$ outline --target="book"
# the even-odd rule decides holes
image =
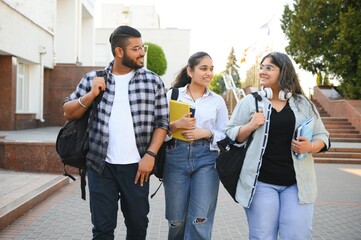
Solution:
[[[300,136],[305,136],[310,142],[312,139],[314,122],[314,118],[312,116],[308,118],[296,129],[295,134],[295,139],[296,139]],[[308,153],[306,153],[300,154],[296,153],[297,159],[302,159],[308,155]]]
[[[172,122],[181,118],[184,114],[189,113],[191,108],[189,103],[186,103],[174,100],[170,100],[170,105],[169,103],[170,111],[170,122]],[[182,131],[181,129],[176,131],[172,133],[173,138],[179,139],[180,140],[190,142],[184,138],[181,133]]]

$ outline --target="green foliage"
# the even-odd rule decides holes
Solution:
[[[328,73],[324,72],[324,73],[321,72],[317,72],[316,77],[316,85],[319,86],[331,86],[332,84],[330,82],[329,78]]]
[[[223,79],[223,75],[221,74],[215,74],[213,77],[212,82],[210,84],[209,88],[216,93],[221,94],[225,91],[225,85]]]
[[[281,27],[289,40],[289,44],[286,49],[287,53],[304,69],[310,71],[314,74],[321,72],[326,74],[323,84],[329,84],[328,77],[328,73],[340,79],[340,87],[345,97],[352,98],[361,99],[361,88],[360,88],[361,68],[361,1],[329,0],[295,0],[292,9],[288,4],[284,9]]]
[[[161,76],[166,72],[167,66],[167,61],[164,53],[161,47],[155,44],[147,42],[143,44],[148,45],[147,58],[147,68],[152,71]]]
[[[321,72],[317,72],[316,77],[316,84],[317,86],[321,86],[322,84],[322,76]]]
[[[323,85],[326,86],[330,86],[331,85],[329,79],[328,75],[326,73],[323,79]]]
[[[236,87],[241,88],[241,85],[239,73],[239,67],[237,64],[238,61],[237,60],[234,52],[234,48],[232,46],[231,51],[228,57],[228,61],[226,67],[226,73],[232,75],[233,79],[235,83]]]

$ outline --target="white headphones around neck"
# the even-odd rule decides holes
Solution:
[[[261,87],[261,91],[259,93],[260,95],[265,97],[269,99],[272,99],[273,97],[273,92],[271,88],[265,87]],[[280,99],[278,100],[285,101],[291,97],[292,96],[292,92],[288,91],[281,90],[280,89],[278,97]]]

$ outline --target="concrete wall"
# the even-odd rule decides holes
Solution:
[[[38,18],[33,19],[29,17],[27,11],[23,10],[24,6],[15,4],[9,4],[13,1],[6,1],[10,3],[0,1],[0,54],[7,55],[11,55],[23,60],[31,64],[40,64],[40,57],[42,52],[46,52],[42,60],[45,67],[53,68],[54,48],[53,44],[54,40],[54,36],[51,24],[47,26],[41,25],[45,20],[41,21],[37,21]],[[34,1],[40,5],[36,6],[43,10],[44,9],[38,1]],[[23,8],[18,9],[19,5]],[[49,21],[53,22],[50,17]],[[37,8],[33,6],[33,10]]]
[[[100,29],[95,35],[94,0],[0,0],[0,67],[1,79],[0,83],[2,98],[0,105],[0,112],[5,113],[0,115],[0,130],[12,130],[25,129],[43,126],[63,126],[62,107],[63,100],[76,86],[85,73],[90,70],[103,68],[113,59],[108,39],[111,32],[118,26],[119,22],[110,19],[109,24],[113,24],[114,28]],[[159,29],[159,18],[155,11],[154,6],[131,6],[127,22],[141,31],[144,41],[159,45],[164,51],[168,64],[166,73],[161,77],[167,88],[173,82],[178,71],[185,65],[190,54],[190,30],[184,29]],[[26,65],[28,75],[22,92],[16,88],[19,62]],[[112,15],[107,17],[122,19],[124,12],[112,6],[118,15]],[[16,105],[17,95],[20,100],[18,110]],[[95,56],[95,48],[100,49]],[[95,36],[98,43],[95,45]]]
[[[56,22],[55,41],[56,63],[63,64],[76,64],[86,66],[93,65],[94,45],[94,20],[93,16],[94,12],[91,5],[86,2],[70,0],[57,0],[57,17]]]

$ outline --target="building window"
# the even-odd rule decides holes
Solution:
[[[28,103],[29,95],[29,67],[26,63],[18,62],[17,69],[17,74],[16,95],[16,111],[17,113],[21,113],[28,112],[29,110],[29,101]]]

